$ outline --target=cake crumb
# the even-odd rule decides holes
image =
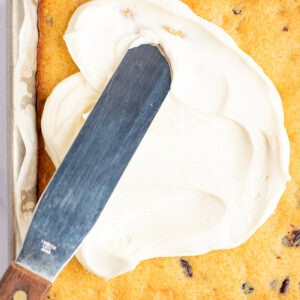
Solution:
[[[181,38],[184,38],[185,36],[185,35],[182,31],[178,30],[175,30],[169,27],[170,26],[165,26],[164,24],[163,29],[166,31],[171,34],[175,36],[177,36]]]
[[[241,9],[233,8],[232,11],[235,15],[241,15],[242,14],[242,10]]]
[[[53,18],[52,17],[48,15],[47,17],[46,15],[45,21],[48,26],[51,27],[53,26]]]
[[[123,9],[125,10],[121,10],[121,13],[127,18],[133,19],[131,18],[133,18],[133,14],[131,10],[129,9]]]

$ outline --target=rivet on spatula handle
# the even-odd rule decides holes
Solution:
[[[22,290],[20,290],[16,291],[13,295],[13,300],[28,300],[27,294],[26,292]]]
[[[8,268],[0,282],[0,300],[41,300],[46,299],[50,288],[52,283],[36,274],[29,271],[18,264],[13,262]]]

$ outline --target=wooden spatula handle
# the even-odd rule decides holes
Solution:
[[[18,264],[13,261],[5,273],[0,282],[0,300],[39,300],[46,299],[51,286],[51,282],[24,268]]]

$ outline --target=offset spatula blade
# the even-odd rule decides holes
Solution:
[[[117,184],[124,171],[160,107],[170,88],[170,72],[168,63],[165,58],[156,47],[148,44],[129,50],[117,70],[108,84],[100,98],[44,193],[36,211],[24,244],[17,261],[18,263],[52,281],[59,271],[70,258],[95,223]]]
[[[91,113],[63,161],[40,199],[22,249],[16,263],[52,282],[59,272],[72,256],[92,227],[95,223],[145,134],[167,94],[170,88],[171,77],[168,63],[157,47],[150,45],[143,45],[128,51]]]

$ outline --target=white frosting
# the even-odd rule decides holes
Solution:
[[[177,0],[160,1],[156,0],[103,0],[89,2],[81,6],[74,14],[64,37],[71,55],[81,72],[64,80],[56,87],[46,103],[42,125],[47,150],[57,168],[60,164],[93,105],[118,65],[128,48],[144,43],[158,44],[162,46],[171,64],[173,76],[171,90],[113,193],[99,219],[77,253],[77,258],[87,269],[104,278],[111,278],[132,270],[141,261],[152,257],[195,255],[206,253],[211,250],[232,248],[246,241],[273,212],[289,178],[289,144],[283,121],[283,112],[280,97],[271,82],[250,57],[243,53],[223,30],[193,14],[189,8]]]

